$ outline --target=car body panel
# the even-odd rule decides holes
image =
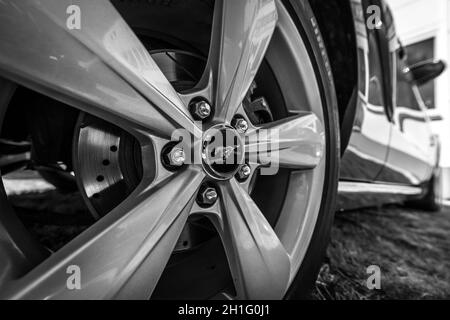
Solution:
[[[349,145],[342,158],[341,180],[387,183],[419,186],[428,181],[437,162],[437,143],[431,131],[430,121],[426,113],[426,108],[415,85],[403,79],[406,75],[400,73],[407,67],[405,62],[398,58],[399,44],[392,15],[389,8],[384,1],[374,0],[351,0],[352,10],[354,17],[356,37],[357,41],[359,77],[358,82],[358,97],[354,123]],[[367,18],[366,14],[368,6],[378,3],[382,8],[382,19],[383,25],[380,30],[368,28],[365,22]],[[376,90],[382,91],[383,103],[376,103]],[[411,94],[410,103],[403,98],[405,91]],[[373,61],[376,56],[380,57],[379,66]],[[379,67],[383,70],[379,75],[373,69]],[[378,53],[370,52],[377,49]]]
[[[388,157],[385,166],[376,181],[379,181],[404,184],[419,185],[429,180],[431,174],[437,163],[437,142],[431,130],[431,123],[426,111],[426,107],[416,86],[411,84],[408,80],[408,76],[404,71],[407,67],[405,62],[398,58],[398,47],[391,53],[396,59],[393,68],[395,79],[394,86],[395,105],[392,126],[392,132],[390,141]]]
[[[355,117],[349,144],[344,153],[341,164],[341,180],[374,181],[384,166],[388,151],[391,127],[387,120],[383,105],[371,103],[370,97],[376,95],[375,91],[377,90],[376,84],[372,85],[369,77],[371,72],[369,35],[369,31],[366,26],[365,10],[363,4],[360,0],[352,0],[351,5],[354,18],[358,55],[358,81]]]

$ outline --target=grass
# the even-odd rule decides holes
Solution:
[[[430,213],[393,206],[377,209],[368,209],[337,214],[326,259],[318,278],[312,297],[316,299],[328,300],[395,299],[450,299],[450,207],[439,213]],[[89,226],[93,222],[80,196],[76,194],[64,195],[55,190],[49,190],[46,186],[41,192],[29,193],[21,189],[15,180],[10,186],[9,192],[11,200],[22,220],[48,248],[55,251]],[[369,290],[366,286],[366,281],[369,276],[366,272],[367,266],[376,265],[381,268],[381,290]]]
[[[338,214],[332,232],[332,239],[327,252],[327,257],[319,275],[313,295],[315,299],[329,300],[426,299],[450,299],[450,209],[446,209],[439,213],[429,213],[392,206],[379,209],[370,209]],[[381,290],[369,290],[366,285],[366,281],[369,276],[366,272],[366,267],[377,264],[381,270]]]

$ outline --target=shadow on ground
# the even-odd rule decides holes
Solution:
[[[313,298],[330,300],[393,299],[450,299],[450,207],[439,213],[430,213],[393,206],[377,209],[369,209],[337,214],[332,233],[332,239],[328,249],[326,261],[322,268],[313,293]],[[370,265],[378,265],[381,270],[381,290],[369,290],[365,284],[370,275],[365,272]]]

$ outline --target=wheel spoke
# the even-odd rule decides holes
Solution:
[[[266,165],[270,162],[271,167],[280,166],[278,167],[297,169],[314,169],[320,162],[323,157],[325,148],[325,136],[323,127],[319,119],[313,113],[307,113],[296,116],[272,123],[250,133],[247,138],[246,149],[247,157],[262,165]]]
[[[11,283],[0,294],[4,297],[18,299],[102,299],[106,298],[129,299],[148,299],[152,292],[168,260],[184,226],[197,191],[204,176],[199,170],[189,169],[152,184],[149,188],[141,188],[122,204],[81,235],[22,278]],[[81,290],[69,290],[67,286],[67,268],[74,265],[79,267],[81,278]]]
[[[281,299],[286,292],[290,274],[290,261],[289,256],[270,225],[248,194],[233,180],[228,184],[222,185],[221,190],[222,204],[221,217],[218,221],[214,221],[222,238],[229,262],[239,299]]]
[[[7,199],[5,192],[2,185],[0,192],[0,208],[1,212],[0,219],[0,287],[3,288],[3,284],[20,275],[30,270],[32,266],[44,260],[48,253],[38,242],[33,239],[15,214]]]
[[[251,1],[233,0],[216,0],[215,7],[211,47],[206,71],[203,77],[203,81],[212,81],[212,99],[217,109],[216,115],[221,121],[229,120],[233,116],[251,85],[262,61],[276,25],[277,17],[276,6],[274,0],[255,0]]]
[[[74,1],[66,0],[57,1],[49,0],[36,1],[30,0],[18,1],[3,1],[0,5],[0,41],[2,45],[0,52],[0,69],[5,76],[17,82],[83,110],[122,124],[126,121],[153,131],[160,135],[170,136],[175,127],[182,127],[199,136],[201,134],[178,95],[135,35],[108,0],[85,0],[77,1],[81,15],[80,30],[70,30],[66,25],[69,15],[65,12]]]

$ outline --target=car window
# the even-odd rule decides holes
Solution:
[[[406,47],[406,51],[408,55],[408,60],[409,66],[420,62],[427,61],[433,61],[435,56],[434,52],[435,42],[435,38],[430,38],[425,40],[412,44]],[[419,87],[419,90],[424,100],[426,106],[431,109],[435,108],[435,81],[429,81],[429,82]]]
[[[369,73],[370,77],[369,88],[369,103],[373,105],[380,106],[384,106],[383,82],[383,74],[382,67],[379,54],[378,45],[374,32],[368,32],[369,50]]]
[[[415,110],[421,110],[413,90],[412,86],[407,77],[404,71],[407,67],[404,61],[398,57],[399,55],[397,51],[397,107],[403,107]]]

